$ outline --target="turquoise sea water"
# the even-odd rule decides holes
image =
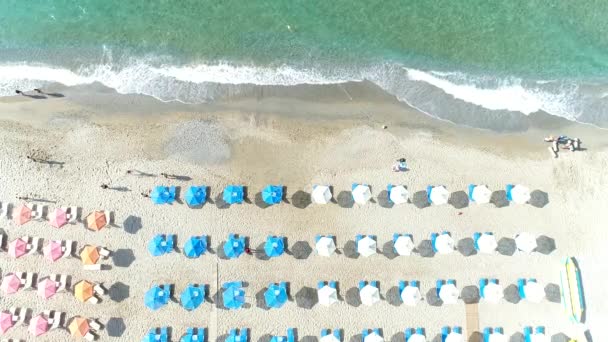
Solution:
[[[0,94],[12,93],[14,89],[54,82],[73,85],[98,81],[125,93],[145,93],[162,99],[189,102],[209,101],[222,95],[209,90],[209,84],[274,84],[281,85],[334,83],[368,79],[405,101],[433,115],[442,116],[448,108],[483,115],[487,112],[516,112],[527,114],[540,110],[571,119],[603,124],[608,123],[606,108],[608,90],[608,1],[590,0],[583,2],[538,0],[488,1],[477,0],[459,1],[438,0],[426,1],[280,1],[276,0],[242,1],[198,1],[32,0],[26,1],[2,0],[0,14]]]

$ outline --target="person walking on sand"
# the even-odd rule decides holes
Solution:
[[[101,189],[107,189],[110,187],[106,184],[101,184]]]
[[[150,196],[148,193],[142,192],[141,195],[146,198],[149,198]]]
[[[164,173],[160,173],[160,175],[167,179],[171,179],[176,177],[175,176],[170,174]]]

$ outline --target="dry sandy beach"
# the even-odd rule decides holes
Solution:
[[[500,134],[456,126],[433,119],[379,95],[362,96],[357,88],[344,90],[353,100],[316,94],[299,97],[281,97],[281,91],[240,97],[209,106],[162,104],[147,98],[101,93],[93,97],[75,90],[64,97],[34,100],[23,97],[4,98],[0,103],[0,202],[18,204],[17,196],[48,200],[47,206],[79,206],[84,214],[96,209],[113,211],[115,225],[96,233],[85,229],[82,223],[57,229],[44,222],[30,222],[20,227],[3,217],[0,226],[10,241],[25,234],[47,239],[68,239],[105,246],[116,254],[110,260],[111,270],[84,271],[77,257],[52,263],[40,255],[11,259],[5,251],[0,254],[0,270],[3,275],[15,271],[70,274],[74,280],[87,279],[104,284],[111,292],[97,305],[81,303],[65,292],[45,301],[29,290],[0,298],[0,310],[15,306],[32,309],[34,314],[48,308],[111,322],[101,334],[100,341],[139,341],[151,327],[170,326],[174,342],[190,327],[208,327],[209,342],[226,334],[230,328],[251,328],[251,341],[263,340],[266,335],[284,335],[289,327],[297,328],[299,338],[314,341],[322,328],[343,328],[346,341],[356,341],[364,328],[382,328],[385,340],[401,341],[405,327],[426,327],[428,341],[434,340],[444,325],[468,327],[464,303],[435,307],[424,301],[415,307],[391,304],[391,294],[399,280],[419,279],[424,298],[437,279],[455,278],[459,287],[477,285],[480,277],[498,278],[505,287],[523,277],[535,277],[544,285],[559,284],[561,258],[574,255],[580,264],[587,310],[585,325],[572,325],[559,302],[478,304],[478,328],[502,326],[509,337],[521,331],[524,326],[545,325],[548,335],[591,336],[594,341],[608,341],[608,334],[602,323],[608,321],[608,300],[605,294],[608,185],[608,136],[603,130],[556,121],[552,132],[537,129],[533,120],[543,120],[542,113],[530,118],[530,126],[526,133]],[[492,231],[500,239],[525,231],[554,238],[557,249],[550,254],[478,255],[466,257],[457,252],[425,259],[419,255],[390,259],[383,255],[354,259],[342,254],[324,259],[313,252],[305,261],[287,255],[267,261],[246,255],[234,260],[220,260],[215,252],[192,260],[177,252],[153,258],[146,249],[148,241],[157,233],[177,234],[179,247],[190,235],[209,234],[213,250],[233,232],[249,237],[252,248],[262,244],[268,234],[287,236],[289,246],[302,240],[314,247],[315,234],[335,234],[340,249],[358,234],[377,234],[380,250],[395,232],[412,233],[416,244],[445,229],[457,240],[471,237],[475,231]],[[213,199],[229,184],[245,184],[251,198],[267,184],[285,184],[288,198],[298,190],[310,192],[313,184],[332,184],[335,197],[355,182],[371,184],[375,203],[343,209],[339,204],[296,206],[284,203],[264,210],[253,203],[221,209],[210,203],[197,210],[180,203],[158,206],[139,194],[159,185],[175,185],[184,190],[191,185],[208,185]],[[431,184],[443,184],[451,191],[464,191],[469,183],[485,183],[493,190],[503,190],[506,183],[520,183],[548,194],[549,202],[541,208],[528,205],[511,205],[500,209],[491,204],[455,209],[451,204],[421,209],[410,203],[385,209],[378,198],[388,183],[406,185],[414,193]],[[282,309],[265,310],[259,307],[255,296],[271,282],[288,281],[292,297],[303,287],[315,288],[318,280],[337,280],[343,300],[359,280],[378,280],[384,300],[370,307],[350,305],[345,299],[330,307],[317,305],[308,311],[290,300]],[[212,296],[224,281],[245,280],[248,308],[230,312],[208,303],[189,313],[175,302],[153,313],[143,305],[143,295],[154,284],[175,284],[176,298],[188,283],[209,284]],[[559,159],[551,159],[542,136],[563,133],[582,137],[586,151],[561,153]],[[130,168],[157,175],[163,172],[187,177],[184,181],[125,174]],[[34,339],[38,341],[71,341],[66,330],[58,330]],[[34,340],[23,326],[10,329],[4,338]],[[390,166],[399,157],[408,158],[410,172],[392,173]],[[29,154],[58,163],[42,164],[26,159]],[[102,190],[99,184],[108,184],[121,190]]]

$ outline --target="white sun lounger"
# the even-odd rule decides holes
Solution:
[[[45,206],[33,204],[30,208],[32,211],[32,219],[35,220],[39,221],[43,219],[43,215]]]
[[[7,218],[8,220],[8,203],[4,202],[0,202],[0,218]]]
[[[66,217],[68,221],[68,223],[73,224],[74,224],[77,222],[78,218],[78,207],[74,206],[70,206],[72,207],[62,207],[62,208],[66,213]]]
[[[102,266],[101,264],[93,264],[91,265],[83,265],[83,269],[89,271],[100,271]]]
[[[35,273],[31,272],[26,272],[24,273],[23,273],[21,277],[20,276],[22,286],[23,285],[23,290],[29,289],[33,289],[34,287],[34,281]]]
[[[106,228],[110,227],[112,222],[111,221],[111,213],[110,211],[106,211],[104,210],[103,212],[105,216],[106,222]]]
[[[85,333],[84,339],[88,341],[95,341],[97,338],[97,336],[93,334],[93,333],[89,331],[89,333],[88,331],[86,335]]]
[[[99,302],[99,298],[95,296],[92,297],[85,302],[93,304],[98,304]]]
[[[6,235],[4,234],[0,234],[0,249],[3,249],[6,239]]]
[[[38,237],[31,237],[27,236],[27,241],[28,241],[26,245],[27,254],[30,255],[35,254],[39,252],[42,239]]]
[[[64,240],[62,243],[62,249],[63,253],[62,258],[67,258],[72,256],[74,249],[74,241],[72,240]]]
[[[98,284],[94,286],[94,291],[102,295],[106,295],[107,293],[107,289],[106,289],[100,284]]]
[[[15,323],[15,325],[24,324],[26,319],[27,311],[26,309],[15,307],[10,307],[10,312],[13,317],[12,318]]]
[[[102,257],[107,258],[109,257],[111,253],[110,250],[106,249],[105,247],[101,247],[99,250],[99,253]]]
[[[95,331],[99,331],[101,330],[103,326],[98,321],[94,319],[91,319],[87,322],[89,323],[89,327]]]
[[[53,311],[50,317],[49,322],[51,325],[51,329],[56,329],[62,327],[63,327],[64,324],[63,324],[66,313],[63,312]]]

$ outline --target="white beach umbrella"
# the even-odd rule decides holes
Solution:
[[[333,334],[329,334],[320,338],[319,342],[340,342]]]
[[[431,189],[430,195],[430,199],[433,205],[442,205],[448,203],[449,195],[449,191],[443,186],[436,186]]]
[[[478,238],[477,243],[480,252],[482,253],[486,253],[490,254],[494,253],[498,245],[495,236],[492,234],[484,233]]]
[[[337,294],[337,290],[327,285],[325,285],[325,286],[318,290],[318,295],[319,303],[322,305],[329,306],[334,303],[338,302]]]
[[[450,235],[446,233],[441,233],[443,234],[438,235],[435,240],[435,247],[438,253],[442,254],[446,254],[450,253],[454,251],[454,240]]]
[[[318,185],[313,188],[311,196],[312,200],[312,202],[319,204],[326,204],[330,202],[332,197],[331,191],[329,187],[329,186],[322,185]]]
[[[402,300],[404,304],[410,306],[414,306],[419,302],[420,302],[422,297],[419,288],[414,286],[408,285],[403,290],[400,295]]]
[[[354,200],[356,204],[362,205],[366,204],[371,198],[371,191],[368,185],[358,184],[352,191],[352,195]]]
[[[399,186],[394,186],[390,191],[389,197],[392,202],[396,204],[401,204],[406,203],[409,197],[409,193],[407,189],[403,186],[401,185],[397,185]]]
[[[463,342],[463,335],[460,333],[453,331],[451,331],[446,337],[444,341],[445,342]]]
[[[529,281],[524,285],[523,290],[524,288],[525,299],[531,302],[536,303],[540,303],[545,296],[545,293],[543,287],[537,282],[533,281]]]
[[[357,252],[361,255],[365,257],[368,257],[372,255],[376,254],[376,252],[377,244],[375,240],[368,236],[366,236],[357,242]]]
[[[531,198],[530,194],[530,190],[526,187],[518,184],[514,186],[511,190],[511,195],[512,201],[518,204],[523,204],[527,203],[530,199]]]
[[[458,300],[459,294],[459,292],[457,288],[454,284],[445,284],[441,286],[441,288],[439,294],[440,299],[442,300],[444,304],[456,304]]]
[[[394,244],[395,249],[398,254],[403,256],[407,255],[411,255],[412,250],[416,247],[415,246],[413,242],[411,237],[406,235],[402,235],[397,238]]]
[[[405,342],[426,342],[426,337],[423,335],[416,333],[412,335],[411,335],[409,339]]]
[[[499,284],[494,283],[490,282],[484,288],[484,298],[487,302],[498,304],[504,296],[504,291],[503,287]]]
[[[497,332],[494,332],[489,335],[489,337],[488,342],[507,342],[507,339],[505,335]]]
[[[526,232],[521,232],[523,233],[518,234],[515,239],[516,245],[519,250],[523,252],[530,253],[537,247],[536,238],[535,236],[531,234]]]
[[[380,296],[379,289],[376,287],[372,286],[368,284],[368,285],[364,286],[360,291],[360,296],[362,304],[369,306],[370,306],[380,301]]]
[[[316,242],[315,247],[319,255],[328,257],[332,255],[335,251],[336,250],[336,246],[332,238],[324,236],[323,236]]]
[[[485,185],[478,185],[473,188],[472,194],[472,198],[475,203],[480,204],[485,204],[490,202],[492,193],[490,189]]]
[[[374,332],[368,334],[363,341],[364,342],[383,342],[384,340],[381,336]]]
[[[547,336],[545,334],[541,333],[535,333],[530,335],[530,342],[549,342],[549,340]]]

